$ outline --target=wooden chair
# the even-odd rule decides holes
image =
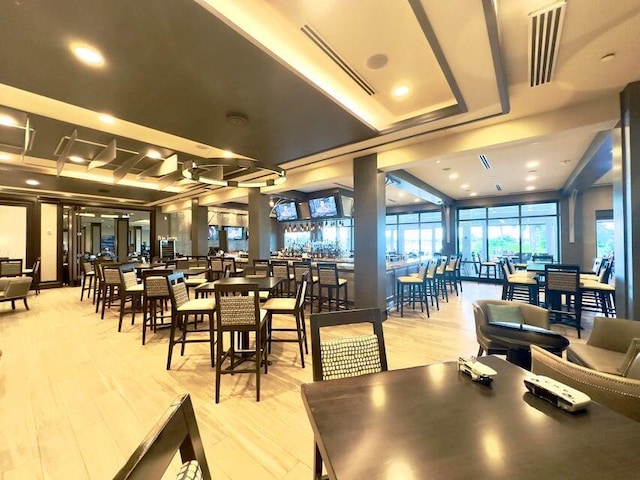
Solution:
[[[119,265],[114,263],[105,263],[100,265],[102,275],[101,273],[100,289],[96,305],[96,313],[101,302],[102,302],[101,311],[101,319],[104,319],[105,309],[108,304],[110,308],[114,300],[119,297],[118,291],[121,283]]]
[[[497,262],[489,261],[482,261],[479,253],[475,252],[472,252],[472,258],[478,277],[478,282],[482,278],[483,268],[486,272],[486,277],[487,279],[491,278],[489,273],[493,273],[493,279],[497,279],[498,275]]]
[[[149,269],[142,272],[143,292],[143,311],[142,334],[142,346],[146,341],[146,333],[147,327],[151,328],[155,334],[157,330],[158,324],[157,318],[165,319],[164,310],[167,303],[171,301],[171,295],[168,282],[166,277],[172,275],[174,271],[167,269]]]
[[[311,314],[311,333],[313,376],[313,381],[319,381],[350,377],[379,372],[388,370],[382,323],[379,309],[372,308],[345,311]],[[327,328],[359,324],[370,324],[373,330],[372,334],[352,336],[334,337],[323,339],[321,332]],[[314,480],[322,479],[322,459],[316,442],[314,453]]]
[[[550,313],[550,319],[551,323],[561,323],[568,324],[576,328],[579,339],[581,332],[582,293],[580,283],[580,267],[576,265],[545,264],[545,300],[547,308]]]
[[[97,282],[96,277],[96,273],[94,269],[93,263],[86,261],[82,261],[82,269],[81,297],[80,300],[82,301],[84,296],[84,292],[87,291],[87,298],[90,298],[90,295],[95,286]]]
[[[214,298],[202,298],[190,300],[183,273],[174,273],[167,277],[172,305],[171,314],[171,326],[166,370],[170,370],[173,350],[176,344],[181,344],[181,356],[184,355],[186,343],[210,343],[211,366],[215,366],[215,326],[214,322],[215,302]],[[204,330],[198,330],[197,321],[197,316],[208,316],[208,336],[199,336],[195,338],[187,338],[189,333],[204,333]],[[190,316],[194,316],[193,329],[189,328],[188,320]],[[176,339],[176,331],[180,331],[180,337]]]
[[[269,299],[262,305],[262,309],[267,310],[268,332],[268,341],[269,353],[271,353],[271,346],[272,342],[298,342],[302,368],[305,367],[303,347],[308,354],[308,349],[304,314],[304,310],[307,285],[306,274],[303,279],[299,284],[297,289],[295,298],[286,298],[276,297]],[[292,315],[295,321],[295,328],[287,327],[272,328],[273,314]],[[296,332],[298,338],[273,338],[273,331],[278,332]]]
[[[342,303],[343,309],[348,309],[348,297],[347,288],[348,284],[347,280],[339,278],[336,263],[317,263],[318,283],[318,288],[317,311],[320,312],[323,304],[326,300],[329,310],[331,310],[332,303],[337,311]],[[344,289],[344,294],[341,301],[340,291]],[[322,295],[325,289],[327,293],[326,296]]]
[[[312,311],[313,305],[313,301],[315,300],[314,291],[314,287],[318,282],[318,277],[313,275],[313,271],[311,266],[311,262],[307,260],[293,262],[292,266],[294,277],[294,282],[297,290],[306,273],[307,276],[307,295]]]
[[[206,480],[212,480],[202,443],[192,403],[189,394],[184,394],[177,398],[152,429],[132,454],[125,464],[114,477],[114,480],[161,480],[178,451],[183,465],[177,478],[183,480],[199,478]],[[193,475],[188,474],[190,470]]]
[[[209,280],[212,281],[222,278],[224,270],[223,259],[220,257],[213,257],[209,259]]]
[[[215,289],[217,341],[215,402],[219,404],[221,381],[221,376],[225,374],[248,373],[256,373],[256,400],[260,402],[260,370],[264,365],[264,374],[268,373],[268,343],[267,312],[260,308],[258,284],[245,284],[243,285],[216,285]],[[223,335],[227,331],[230,337],[228,348],[224,348]],[[255,339],[251,349],[248,338],[250,333],[254,333]],[[253,367],[240,367],[247,361],[253,363]],[[225,367],[223,363],[229,359],[229,365]]]
[[[35,291],[36,295],[39,295],[40,291],[39,284],[40,286],[40,270],[41,260],[39,256],[38,258],[33,264],[32,268],[23,270],[23,274],[32,278],[31,289]]]
[[[426,306],[427,317],[429,317],[429,304],[426,292],[426,278],[428,265],[420,265],[418,275],[400,276],[396,278],[396,311],[400,311],[401,318],[404,316],[404,304],[408,302],[412,303],[412,308],[415,309],[416,299],[420,305],[422,313]],[[408,296],[406,293],[408,288]]]
[[[128,313],[132,314],[131,325],[135,323],[135,316],[137,312],[141,312],[141,302],[144,291],[144,285],[138,281],[136,270],[133,264],[125,264],[118,267],[120,278],[120,283],[118,290],[120,301],[118,331],[121,331],[122,323],[124,316]],[[127,302],[131,303],[127,308]]]
[[[271,260],[269,265],[270,271],[272,276],[277,277],[283,278],[285,279],[280,290],[280,295],[292,296],[291,287],[295,282],[295,277],[292,268],[287,260]]]

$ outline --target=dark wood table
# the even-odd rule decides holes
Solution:
[[[569,340],[565,337],[552,331],[531,325],[507,322],[490,322],[479,327],[483,334],[497,343],[502,344],[507,350],[507,360],[527,370],[530,370],[531,364],[530,345],[535,344],[555,354],[561,354],[569,344]]]
[[[638,478],[640,463],[637,447],[640,441],[640,424],[595,403],[584,412],[572,415],[529,393],[523,383],[526,371],[497,357],[490,356],[479,359],[498,372],[490,386],[472,382],[468,376],[458,373],[456,361],[343,379],[302,385],[302,396],[319,448],[330,478],[335,480],[408,479],[562,479],[575,478],[606,479]]]

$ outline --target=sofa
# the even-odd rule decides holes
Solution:
[[[32,277],[2,277],[0,280],[0,302],[4,302],[11,301],[12,309],[15,310],[15,301],[22,299],[26,309],[29,310],[27,300],[27,296],[29,292],[32,281]]]
[[[572,362],[591,369],[617,375],[626,375],[632,361],[640,351],[640,321],[626,319],[606,317],[595,317],[591,335],[586,343],[571,343],[567,349],[567,359]]]
[[[547,309],[526,303],[494,299],[484,299],[476,301],[473,305],[473,309],[476,328],[476,334],[479,345],[478,357],[484,353],[491,354],[507,354],[506,350],[502,344],[496,344],[496,342],[486,337],[480,330],[480,326],[486,324],[491,321],[496,321],[522,323],[535,326],[546,329],[549,329],[549,313]]]

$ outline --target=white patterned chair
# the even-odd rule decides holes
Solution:
[[[322,381],[364,375],[388,370],[382,323],[379,308],[368,308],[315,314],[311,314],[311,332],[313,377],[313,381]],[[359,324],[370,324],[374,333],[351,336],[335,336],[335,329],[331,333],[332,327],[338,327]],[[322,459],[316,443],[314,455],[314,479],[322,479]],[[324,331],[326,336],[322,338],[321,331]]]

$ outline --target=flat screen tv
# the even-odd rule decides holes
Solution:
[[[291,201],[289,202],[284,202],[280,203],[275,206],[275,211],[276,217],[278,221],[284,221],[299,220],[296,202]]]
[[[313,198],[309,199],[309,206],[310,214],[311,218],[321,218],[336,217],[339,215],[335,196],[329,196],[325,197]]]
[[[243,227],[225,226],[225,229],[227,233],[227,239],[230,240],[243,240],[244,236]]]
[[[208,240],[212,240],[215,241],[219,240],[219,233],[218,226],[216,225],[209,225],[208,230]]]

